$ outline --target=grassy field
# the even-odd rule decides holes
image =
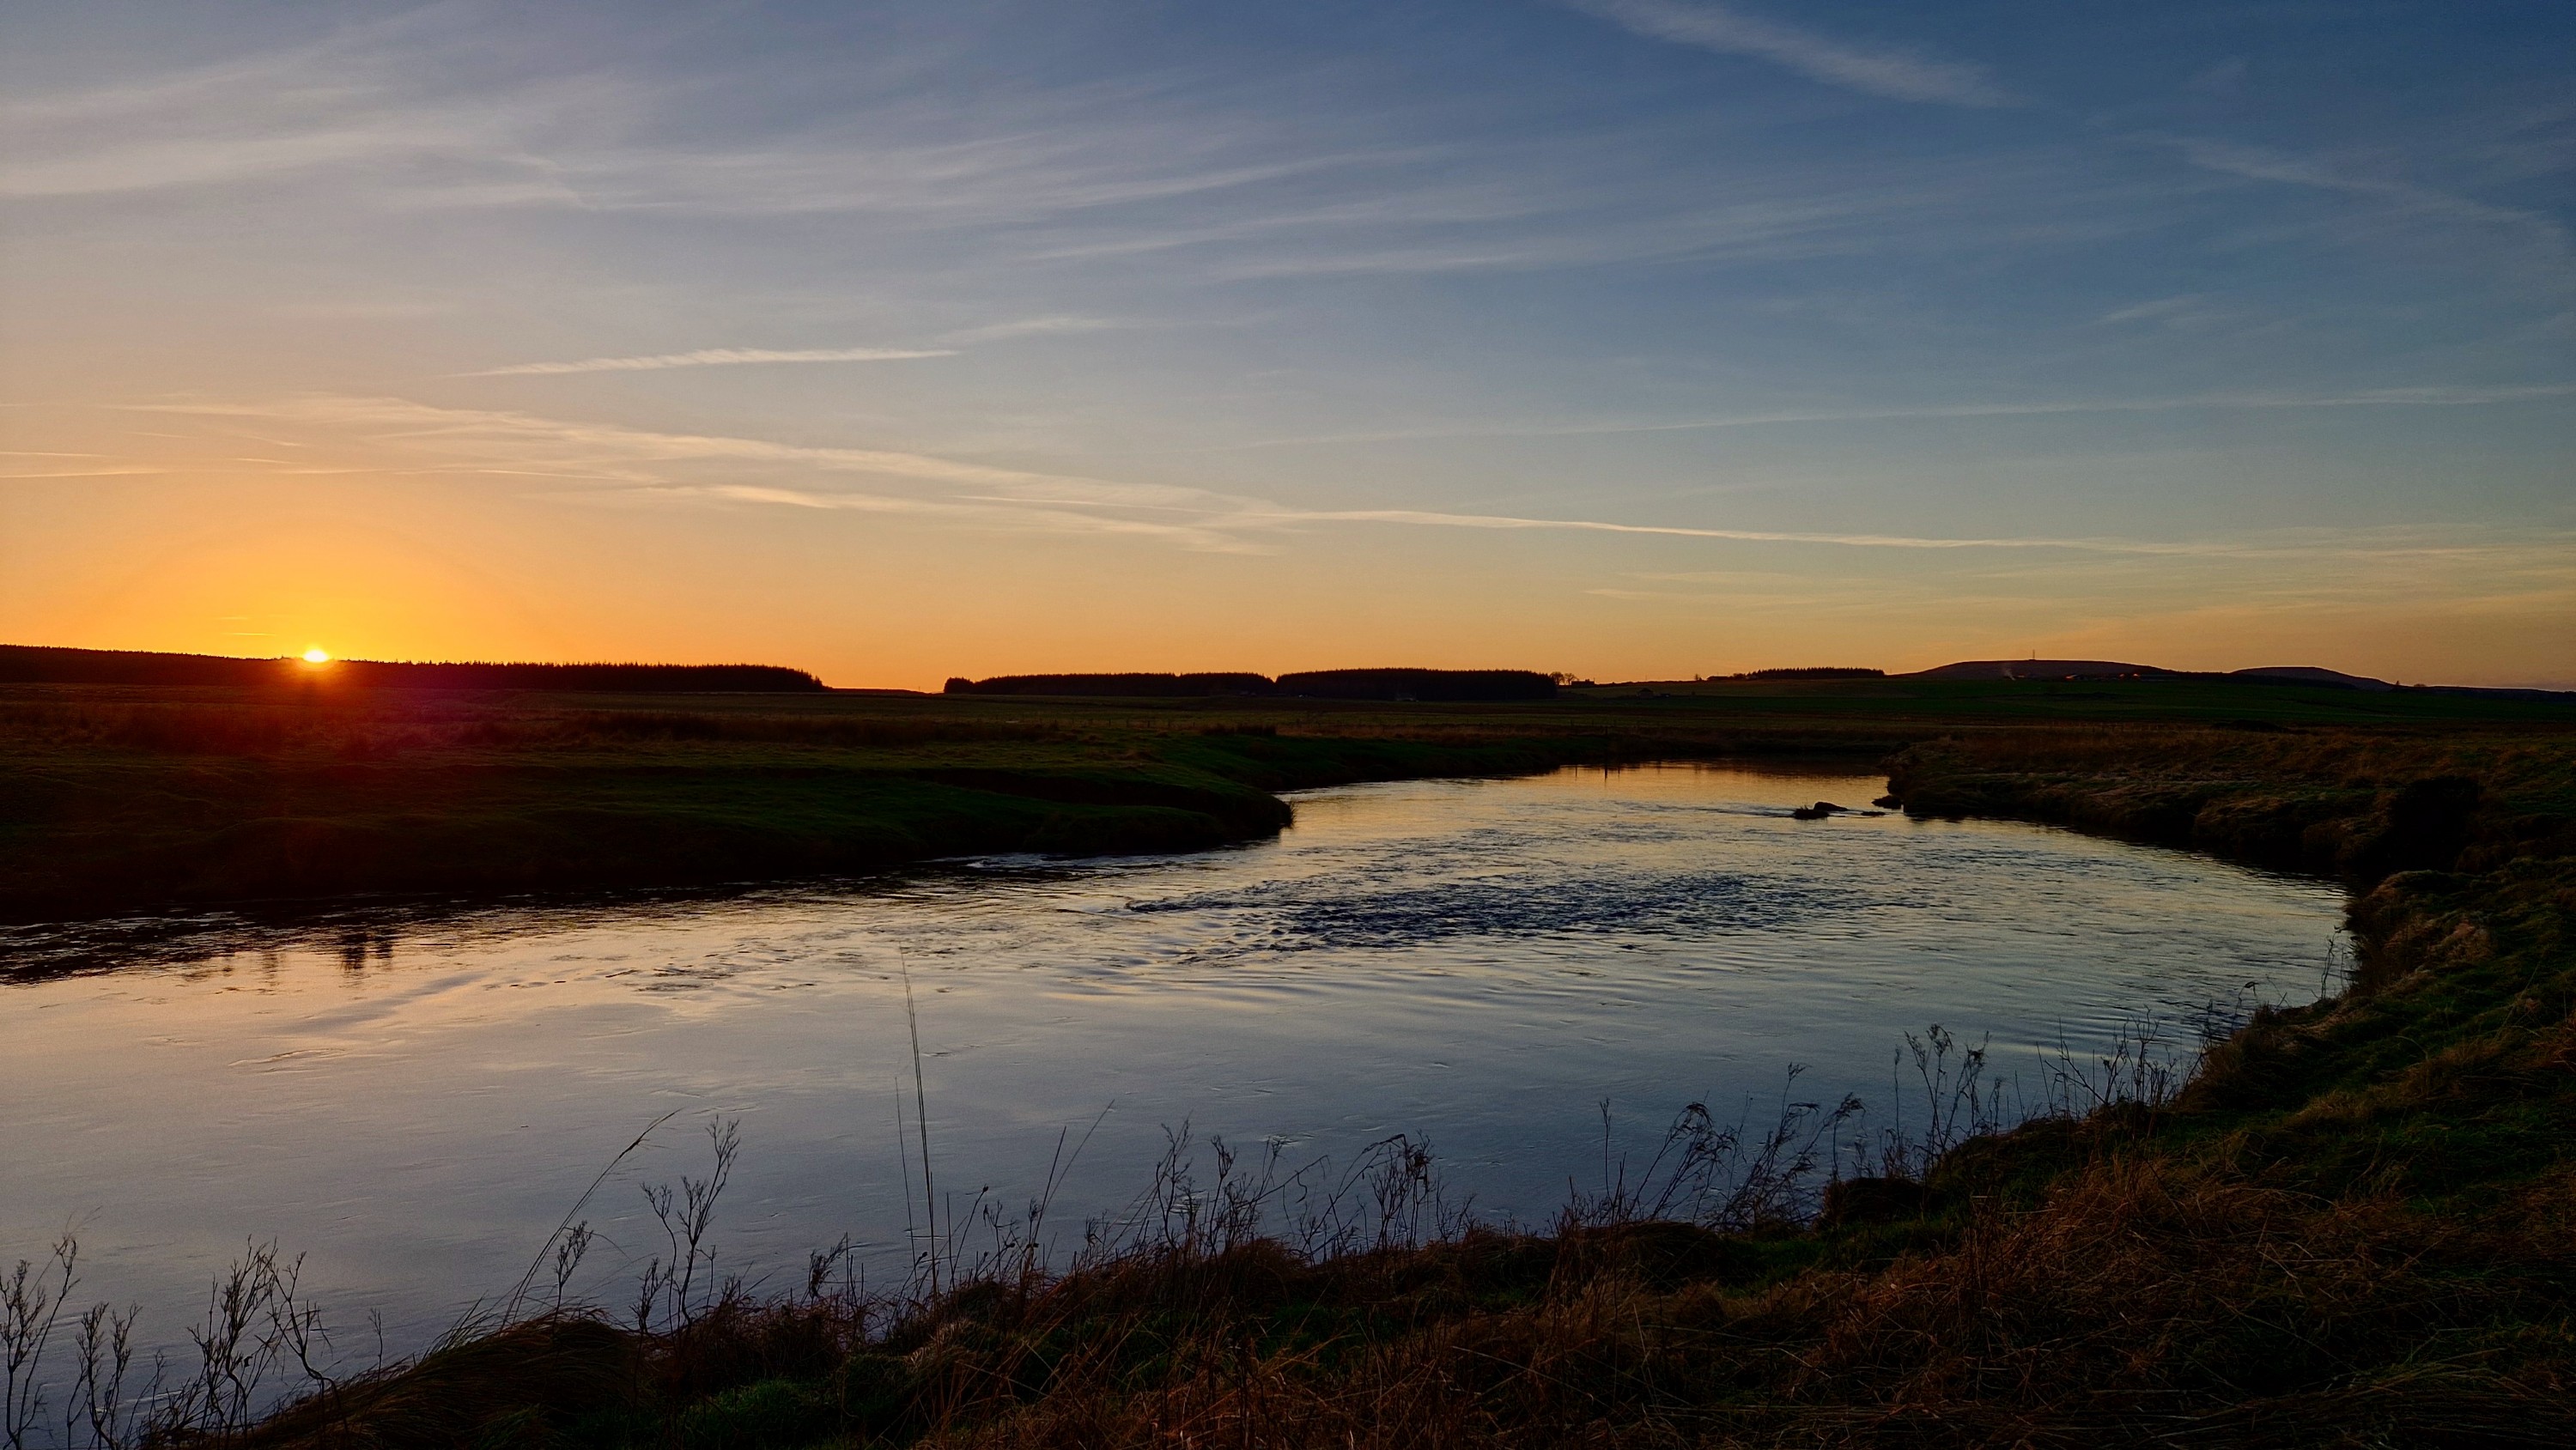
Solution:
[[[1275,792],[1362,780],[1529,771],[1572,762],[1793,752],[1870,759],[1941,737],[1982,738],[2015,725],[2155,724],[2251,731],[2341,726],[2391,740],[2470,731],[2502,741],[2548,733],[2571,712],[2549,703],[2196,681],[2082,684],[1860,680],[1718,684],[1579,691],[1552,702],[1470,705],[1198,700],[1169,702],[832,694],[651,697],[369,690],[21,686],[0,688],[0,920],[43,920],[190,905],[327,901],[363,893],[477,894],[764,881],[860,872],[933,857],[994,852],[1118,853],[1203,847],[1277,831],[1291,816]]]
[[[360,893],[490,893],[774,880],[864,871],[927,858],[1017,850],[1082,854],[1193,849],[1278,831],[1291,814],[1272,791],[1372,779],[1539,770],[1582,752],[1580,743],[1429,734],[1423,738],[1281,735],[1255,722],[1133,719],[1079,708],[1039,711],[851,697],[737,699],[417,695],[305,698],[219,691],[20,690],[0,699],[0,918],[45,919],[192,904],[330,900]]]

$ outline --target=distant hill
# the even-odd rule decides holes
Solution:
[[[2178,672],[2148,665],[2094,660],[2025,659],[1957,662],[1921,671],[1900,678],[1966,680],[2051,680],[2144,678],[2174,675]]]
[[[2276,666],[2241,669],[2231,672],[2235,676],[2376,692],[2390,691],[2398,688],[2393,683],[2374,678],[2358,676],[2320,667],[2306,666]]]
[[[632,693],[819,692],[826,688],[818,678],[801,670],[765,665],[667,665],[620,663],[567,664],[340,660],[318,667],[293,658],[252,659],[205,655],[0,645],[0,684],[52,684],[263,687],[328,680],[336,685],[370,688],[497,689]]]
[[[979,680],[958,677],[948,680],[944,693],[961,694],[1187,698],[1227,696],[1365,700],[1488,701],[1549,699],[1558,689],[1551,676],[1521,670],[1450,670],[1386,668],[1299,672],[1275,678],[1238,672],[1171,674],[1145,672],[1000,676]]]
[[[2222,672],[2179,671],[2154,666],[2112,661],[2027,659],[1957,662],[1893,678],[1928,680],[2074,680],[2165,679],[2232,680],[2369,692],[2434,693],[2543,701],[2576,700],[2576,692],[2468,686],[2404,685],[2315,666],[2269,666]]]

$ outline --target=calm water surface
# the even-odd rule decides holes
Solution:
[[[886,1268],[905,1256],[894,1102],[911,1073],[901,972],[914,981],[941,1187],[1028,1195],[1065,1128],[1101,1124],[1058,1199],[1060,1221],[1126,1201],[1176,1125],[1336,1156],[1397,1130],[1429,1138],[1455,1186],[1489,1212],[1541,1218],[1601,1171],[1603,1099],[1622,1138],[1645,1143],[1684,1102],[1775,1102],[1788,1063],[1807,1064],[1802,1097],[1855,1092],[1883,1111],[1900,1034],[1942,1022],[2038,1087],[2037,1052],[2098,1042],[2144,1010],[2184,1017],[2216,998],[2313,996],[2340,922],[2332,886],[2039,827],[1881,818],[1786,819],[1785,808],[1822,798],[1863,805],[1880,779],[1677,766],[1504,781],[1399,783],[1306,793],[1280,840],[1211,854],[1072,863],[999,858],[857,886],[730,899],[378,918],[302,935],[218,930],[117,970],[0,985],[0,1079],[9,1137],[0,1174],[0,1258],[14,1259],[75,1224],[91,1257],[87,1295],[141,1300],[165,1341],[250,1236],[309,1254],[306,1282],[349,1313],[378,1308],[406,1344],[510,1284],[598,1168],[657,1114],[679,1114],[609,1182],[589,1215],[609,1234],[585,1278],[602,1294],[649,1249],[637,1185],[705,1171],[704,1123],[738,1114],[746,1157],[719,1219],[727,1261],[784,1272],[847,1231]],[[68,944],[63,933],[20,933],[0,946],[22,963]]]

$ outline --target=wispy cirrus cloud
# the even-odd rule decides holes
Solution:
[[[2210,318],[2219,314],[2204,293],[2186,293],[2123,306],[2104,312],[2093,320],[2096,326],[2115,326],[2120,324],[2148,322],[2172,325]]]
[[[998,525],[1054,533],[1138,536],[1206,552],[1242,553],[1258,551],[1257,546],[1238,535],[1192,523],[1082,511],[1075,507],[1034,508],[1019,500],[984,498],[943,500],[754,485],[721,484],[698,488],[658,489],[662,497],[694,495],[722,501],[828,511],[929,515],[973,525]]]
[[[315,395],[260,404],[186,403],[142,405],[140,409],[285,430],[304,426],[360,444],[375,462],[315,465],[239,457],[232,464],[278,463],[278,472],[404,475],[458,472],[593,484],[592,489],[553,496],[604,503],[730,505],[933,518],[962,526],[1027,532],[1144,538],[1202,552],[1271,553],[1289,536],[1339,526],[1559,532],[1964,556],[1997,551],[2013,557],[2149,561],[2433,557],[2477,561],[2493,553],[2489,542],[2328,531],[2272,540],[1979,535],[1943,536],[1885,532],[1765,529],[1429,509],[1305,507],[1218,489],[1007,468],[916,452],[792,443],[754,437],[670,433],[506,411],[438,407],[398,398]],[[872,479],[872,484],[837,488],[817,481],[834,474]]]
[[[553,375],[762,364],[834,363],[889,361],[956,356],[958,349],[914,349],[858,348],[787,350],[732,348],[710,348],[681,353],[615,357],[598,357],[574,361],[524,363],[460,374],[471,377]]]
[[[2566,229],[2553,218],[2530,211],[2494,205],[2415,183],[2384,177],[2352,174],[2320,161],[2263,148],[2193,137],[2167,139],[2190,163],[2203,169],[2244,178],[2378,199],[2407,212],[2461,222],[2536,229],[2564,242]]]
[[[1020,319],[962,329],[946,334],[945,340],[960,343],[1006,340],[1025,337],[1067,335],[1137,328],[1147,324],[1108,318],[1074,315],[1055,315]]]
[[[1575,421],[1559,423],[1460,423],[1415,428],[1266,438],[1188,451],[1215,452],[1300,446],[1482,437],[1571,437],[1829,424],[2196,411],[2246,411],[2469,407],[2541,402],[2576,396],[2576,381],[2510,385],[2433,384],[2319,393],[2253,392],[2186,394],[2129,398],[2005,401],[1918,406],[1797,409],[1687,418]],[[2134,316],[2152,316],[2148,309],[2134,309]]]
[[[1277,145],[1273,130],[1177,102],[1163,80],[1042,87],[971,96],[916,84],[916,61],[892,53],[832,62],[844,105],[801,126],[668,128],[673,90],[661,76],[616,65],[552,69],[490,44],[506,7],[451,2],[417,7],[400,20],[343,25],[325,39],[132,80],[15,94],[0,100],[0,123],[15,143],[0,161],[0,197],[23,201],[114,197],[192,188],[301,185],[344,204],[507,211],[542,208],[598,214],[865,215],[888,225],[1016,225],[1070,213],[1211,199],[1419,158],[1419,147]]]
[[[2244,180],[2348,197],[2374,214],[2373,225],[2357,226],[2342,218],[2321,234],[2341,245],[2408,239],[2420,252],[2477,266],[2481,273],[2530,296],[2536,288],[2564,297],[2576,289],[2576,238],[2562,219],[2542,209],[2502,205],[2393,174],[2389,159],[2299,155],[2265,147],[2192,136],[2149,135],[2138,139],[2172,148],[2195,168]],[[2420,159],[2412,169],[2434,169]],[[2454,164],[2445,169],[2456,177],[2461,170]]]
[[[309,429],[338,443],[354,443],[380,460],[373,471],[400,474],[425,455],[473,470],[504,476],[522,474],[640,485],[696,482],[679,474],[710,466],[777,467],[809,476],[816,472],[872,476],[939,488],[967,501],[1214,515],[1241,507],[1246,501],[1206,490],[1007,468],[910,451],[813,445],[739,436],[671,433],[501,410],[438,407],[400,398],[316,394],[262,403],[190,402],[134,405],[136,410]]]
[[[332,46],[284,52],[161,83],[37,97],[24,104],[22,156],[0,159],[0,196],[129,196],[185,188],[254,186],[275,191],[269,204],[474,211],[510,226],[510,213],[570,213],[605,231],[687,214],[759,219],[841,214],[920,265],[954,274],[1035,264],[1066,274],[1127,271],[1163,252],[1210,280],[1274,282],[1406,274],[1548,271],[1645,260],[1715,263],[1949,246],[2017,227],[2097,229],[2119,204],[2053,158],[1994,157],[1771,169],[1723,156],[1724,184],[1672,188],[1653,127],[1591,134],[1404,132],[1366,105],[1311,109],[1286,128],[1192,74],[958,98],[917,88],[900,67],[852,76],[846,109],[785,127],[667,127],[668,92],[613,69],[553,76],[492,64],[455,15],[417,19],[434,39],[362,29]],[[1774,22],[1674,0],[1599,0],[1593,7],[1633,29],[1678,15],[1699,44],[1716,16],[1735,48],[1873,92],[1969,102],[1994,90],[1972,68],[1843,44]],[[1099,330],[1094,317],[1006,322],[991,338]],[[522,376],[648,364],[590,359],[518,370]],[[913,334],[945,344],[988,340],[971,329]]]
[[[2018,102],[1989,80],[1981,67],[1936,59],[1901,50],[1862,47],[1725,6],[1676,0],[1565,0],[1574,8],[1607,19],[1641,36],[1728,54],[1759,58],[1827,84],[1889,99],[1982,108],[2010,107]]]
[[[174,189],[276,182],[294,177],[355,171],[391,177],[425,165],[434,173],[461,164],[529,186],[546,182],[554,168],[527,143],[565,118],[622,112],[626,98],[615,81],[580,75],[458,89],[440,84],[471,39],[454,29],[462,15],[453,6],[423,6],[407,15],[337,26],[320,40],[132,79],[52,91],[25,85],[0,104],[0,126],[13,137],[12,155],[0,165],[0,196],[21,201],[109,196]]]
[[[1549,530],[1693,538],[1754,543],[1817,544],[1856,548],[1919,550],[2032,549],[2121,554],[2184,555],[2239,551],[2232,545],[2041,537],[1938,537],[1849,532],[1772,531],[1409,510],[1340,510],[1284,513],[1276,517],[1299,522],[1371,522],[1498,530]]]

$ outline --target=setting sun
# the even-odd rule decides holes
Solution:
[[[318,647],[313,647],[304,652],[301,657],[304,662],[316,665],[328,663],[331,657],[326,651]]]

